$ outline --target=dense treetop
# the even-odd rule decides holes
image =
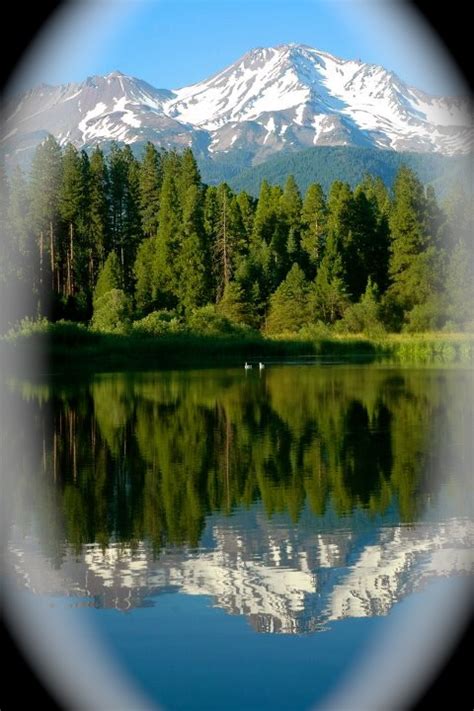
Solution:
[[[474,258],[471,205],[460,186],[439,205],[432,188],[425,188],[411,168],[401,166],[390,192],[381,180],[367,175],[353,190],[348,183],[335,179],[326,195],[319,183],[312,183],[303,196],[291,174],[282,188],[262,180],[258,200],[244,192],[236,193],[225,183],[213,187],[203,184],[192,150],[160,152],[149,142],[138,160],[128,146],[113,145],[106,157],[98,146],[90,155],[69,145],[62,149],[50,135],[38,148],[28,177],[17,171],[4,181],[0,218],[4,234],[0,265],[2,290],[19,284],[24,297],[12,306],[9,320],[38,315],[91,322],[93,329],[121,331],[139,324],[157,334],[214,321],[226,327],[259,329],[267,333],[295,332],[322,323],[346,331],[394,330],[471,329],[474,298]]]

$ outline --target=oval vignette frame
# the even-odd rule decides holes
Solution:
[[[431,709],[441,694],[452,694],[459,704],[472,702],[472,693],[467,675],[462,670],[472,638],[471,632],[472,614],[468,611],[465,622],[457,636],[454,648],[445,650],[444,659],[440,659],[441,669],[430,668],[430,682],[427,688],[418,689],[415,697],[411,702],[410,709],[417,711]],[[3,709],[20,707],[33,696],[36,703],[51,709],[61,708],[53,692],[45,687],[42,679],[25,658],[13,635],[9,631],[8,624],[4,617],[4,645],[7,663],[3,696]],[[10,24],[15,27],[15,33],[8,36],[10,56],[4,63],[2,73],[2,86],[6,87],[23,56],[40,31],[57,13],[77,3],[58,0],[46,0],[39,5],[34,5],[26,11],[22,4],[12,4],[9,9]],[[412,2],[401,0],[397,3],[420,14],[422,20],[428,24],[453,60],[466,84],[472,90],[472,79],[466,56],[468,26],[461,18],[446,14],[446,8],[434,5],[427,0]],[[23,679],[20,688],[16,687],[16,679]]]

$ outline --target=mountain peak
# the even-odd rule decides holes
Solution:
[[[126,76],[124,73],[117,69],[116,69],[114,70],[113,70],[106,75],[105,78],[111,78],[122,77]]]
[[[254,164],[282,151],[295,151],[314,146],[357,146],[416,152],[467,153],[472,145],[472,132],[468,102],[432,97],[407,85],[392,72],[377,65],[339,58],[327,52],[295,41],[269,47],[256,47],[229,66],[201,82],[175,90],[157,89],[140,79],[131,77],[116,69],[104,76],[92,76],[81,84],[69,84],[32,91],[7,107],[6,135],[19,146],[27,144],[34,148],[40,136],[49,131],[63,143],[70,141],[79,147],[114,140],[131,143],[149,140],[163,147],[181,149],[186,146],[194,146],[209,158],[236,151],[249,156]]]

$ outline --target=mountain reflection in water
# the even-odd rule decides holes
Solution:
[[[399,371],[365,367],[324,368],[306,367],[273,367],[245,378],[240,371],[222,370],[103,375],[84,381],[49,384],[10,383],[9,399],[21,396],[24,415],[40,441],[33,488],[25,470],[19,472],[18,513],[10,548],[18,579],[34,593],[77,596],[95,606],[126,609],[153,604],[166,592],[209,596],[215,605],[234,615],[244,615],[258,632],[300,633],[326,629],[336,620],[387,614],[395,603],[436,576],[470,572],[473,531],[463,487],[453,473],[464,454],[453,445],[469,432],[465,404],[472,395],[472,375],[466,371]]]

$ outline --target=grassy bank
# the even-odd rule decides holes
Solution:
[[[310,357],[359,360],[368,362],[377,360],[405,364],[474,364],[474,334],[454,334],[436,333],[409,335],[391,334],[377,337],[336,335],[313,335],[283,334],[278,337],[266,338],[259,334],[210,336],[191,333],[161,336],[96,333],[84,326],[70,323],[42,324],[38,326],[32,324],[3,338],[0,348],[15,365],[27,364],[42,354],[52,366],[61,368],[126,369],[172,368],[194,365],[239,365],[245,360],[252,362],[264,360],[274,361]]]

